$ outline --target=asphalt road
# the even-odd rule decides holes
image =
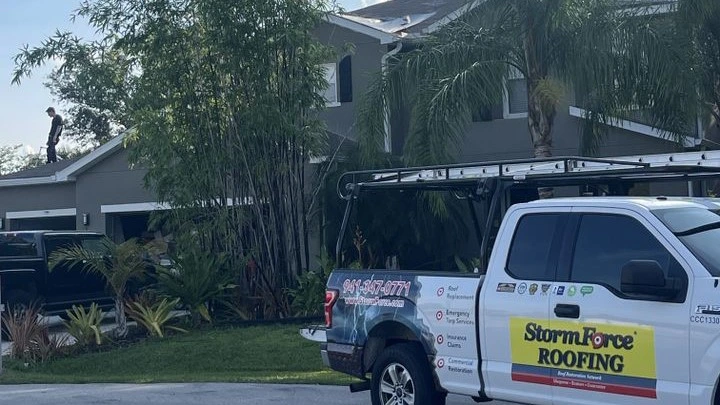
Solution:
[[[279,404],[310,405],[323,404],[370,405],[369,392],[364,392],[351,394],[347,387],[305,385],[242,384],[206,384],[93,384],[71,385],[12,385],[0,386],[0,404],[25,405],[98,405],[106,404],[119,405],[183,405],[187,404],[216,405],[238,405],[249,404],[256,405]],[[450,396],[447,405],[470,405],[475,403],[471,398]],[[496,401],[488,404],[495,405],[508,404]]]

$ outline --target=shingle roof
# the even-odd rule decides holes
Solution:
[[[0,176],[0,180],[41,177],[51,176],[60,171],[68,167],[75,162],[79,160],[82,156],[79,156],[74,158],[51,163],[21,171]]]
[[[342,14],[342,16],[350,18],[360,23],[391,33],[399,33],[420,34],[428,27],[469,4],[472,0],[391,0]]]
[[[16,173],[0,176],[0,188],[4,187],[27,186],[45,184],[61,183],[71,181],[75,181],[75,177],[80,173],[87,169],[116,151],[124,147],[123,142],[127,133],[134,130],[134,128],[130,128],[102,145],[91,152],[76,158],[61,161],[26,170]]]

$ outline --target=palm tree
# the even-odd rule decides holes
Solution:
[[[115,331],[116,336],[124,338],[127,334],[127,323],[124,302],[128,283],[134,280],[142,278],[146,273],[146,264],[143,258],[145,248],[134,238],[119,244],[115,243],[108,238],[104,238],[99,250],[89,250],[79,246],[75,246],[59,249],[51,254],[49,264],[51,270],[61,262],[67,262],[72,266],[80,266],[81,270],[102,275],[114,293],[115,315],[117,327]]]
[[[646,0],[487,0],[469,2],[470,11],[419,42],[392,62],[388,71],[371,86],[360,108],[358,122],[360,145],[366,160],[372,159],[383,144],[385,114],[398,112],[401,107],[410,108],[410,129],[405,142],[404,157],[408,165],[445,163],[453,160],[474,112],[502,101],[505,81],[514,74],[522,74],[526,80],[528,99],[528,128],[534,157],[551,157],[554,120],[560,99],[571,89],[582,97],[578,101],[594,112],[587,116],[582,145],[587,153],[594,151],[610,117],[620,115],[632,107],[647,110],[654,125],[682,135],[688,121],[684,111],[667,111],[667,101],[672,100],[675,105],[689,102],[680,85],[670,88],[663,80],[680,67],[668,67],[685,56],[673,35],[667,35],[675,29],[667,14],[656,14]],[[552,196],[552,190],[541,190],[541,197]]]
[[[678,69],[676,81],[682,78],[682,85],[686,88],[698,88],[699,102],[675,107],[689,109],[689,114],[696,113],[695,108],[700,110],[696,112],[703,117],[711,117],[710,121],[705,119],[705,124],[714,123],[716,128],[720,123],[720,2],[713,0],[679,0],[675,21],[680,48],[686,51],[684,64]]]

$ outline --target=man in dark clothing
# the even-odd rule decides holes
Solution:
[[[63,126],[63,121],[61,116],[54,111],[56,110],[52,107],[49,107],[46,111],[48,116],[52,118],[51,128],[49,134],[47,142],[47,163],[57,162],[56,148],[55,147],[59,141],[59,138],[62,132]]]

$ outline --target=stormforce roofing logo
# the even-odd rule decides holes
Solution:
[[[528,322],[525,329],[524,341],[557,344],[591,348],[596,350],[606,348],[628,351],[633,350],[634,340],[633,335],[604,333],[594,327],[584,326],[581,330],[547,329],[536,323]],[[613,354],[601,353],[578,350],[561,350],[542,346],[539,350],[538,363],[542,365],[567,367],[618,373],[622,372],[624,367],[624,356],[620,354]]]
[[[554,320],[542,320],[526,318],[510,318],[510,336],[513,380],[531,383],[649,398],[656,398],[656,382],[654,332],[652,327],[640,325],[624,325],[597,323],[583,323]]]

